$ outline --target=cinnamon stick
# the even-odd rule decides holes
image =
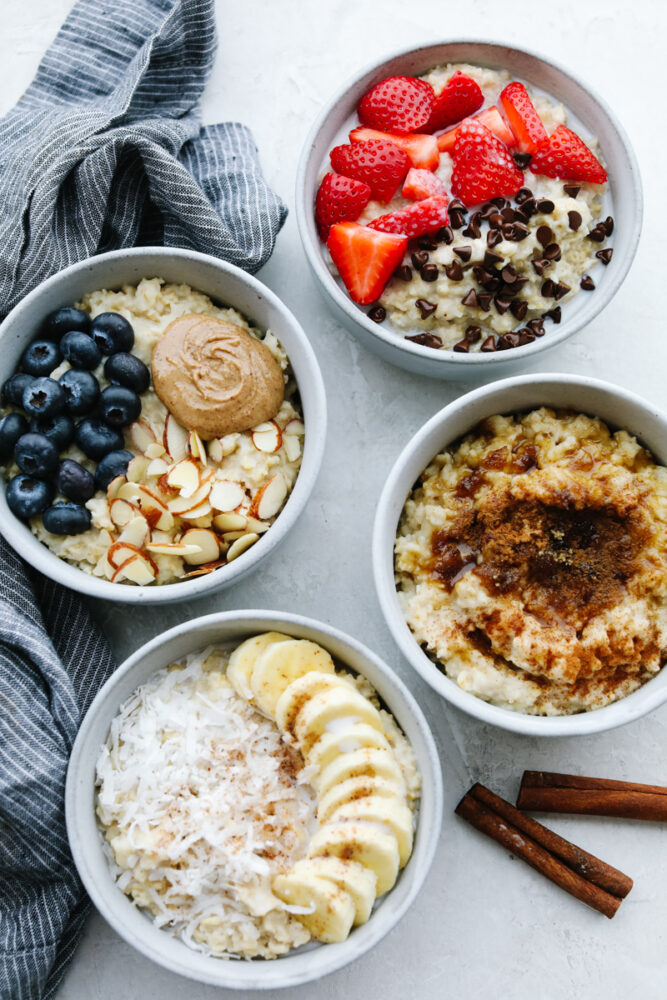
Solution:
[[[480,784],[475,784],[457,806],[456,812],[479,830],[498,842],[569,893],[610,918],[614,916],[623,898],[632,886],[632,880],[615,869],[571,844],[530,818]],[[600,886],[601,881],[607,888]]]
[[[630,782],[537,771],[524,771],[517,802],[518,809],[595,815],[663,822],[667,822],[667,788]]]

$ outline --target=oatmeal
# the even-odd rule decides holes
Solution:
[[[555,715],[594,710],[629,694],[660,671],[667,655],[667,474],[626,430],[613,433],[601,420],[579,414],[539,409],[524,415],[490,417],[458,444],[435,458],[405,504],[396,541],[395,563],[399,597],[412,632],[437,665],[463,689],[493,704],[530,714]]]

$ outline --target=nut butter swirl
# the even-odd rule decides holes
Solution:
[[[195,431],[205,440],[248,429],[274,417],[280,408],[284,395],[284,381],[281,367],[264,343],[239,326],[216,317],[189,313],[171,323],[155,347],[152,359],[153,386],[159,398],[183,427]]]

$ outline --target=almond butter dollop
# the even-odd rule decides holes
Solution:
[[[240,326],[208,315],[187,314],[171,323],[155,347],[152,358],[152,377],[156,394],[182,426],[197,433],[205,440],[247,430],[274,417],[280,409],[284,395],[284,380],[280,365],[265,345]]]

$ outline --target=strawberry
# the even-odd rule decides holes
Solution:
[[[343,222],[332,225],[327,243],[331,256],[352,299],[362,305],[369,304],[377,300],[396,267],[401,263],[408,244],[407,236],[381,232],[352,222]]]
[[[382,131],[403,134],[417,131],[427,123],[435,103],[435,95],[430,83],[413,77],[393,76],[380,82],[364,95],[360,102],[358,109],[359,118],[362,124]]]
[[[565,180],[584,181],[600,184],[607,182],[607,172],[580,137],[564,125],[559,125],[546,142],[539,147],[534,155],[529,168],[535,173]]]
[[[463,200],[466,205],[471,206],[498,196],[513,196],[523,186],[523,174],[516,166],[506,146],[487,128],[474,119],[459,126],[453,153],[454,166],[451,186],[452,194]]]
[[[515,137],[519,150],[532,154],[548,138],[547,133],[537,111],[532,102],[524,85],[515,81],[506,86],[500,94],[499,102]]]
[[[471,115],[482,106],[484,99],[482,91],[478,85],[472,78],[457,70],[452,76],[436,99],[430,117],[423,130],[427,132],[433,132],[447,127]]]
[[[447,204],[447,199],[443,197],[430,197],[414,203],[403,209],[379,217],[369,224],[369,228],[378,230],[387,233],[399,233],[411,238],[435,231],[447,225],[448,221]]]
[[[427,170],[412,167],[409,171],[404,182],[401,193],[404,198],[415,200],[420,200],[434,196],[445,196],[446,192],[445,186],[435,174]]]
[[[510,148],[516,145],[516,141],[514,135],[502,117],[496,106],[491,106],[473,118],[466,119],[466,122],[473,121],[483,124],[487,128],[502,142]],[[440,152],[447,152],[451,154],[454,147],[459,126],[439,136],[437,141]]]
[[[381,132],[368,128],[358,127],[350,132],[349,138],[352,143],[357,143],[365,141],[387,141],[404,150],[413,166],[419,168],[433,171],[439,166],[439,155],[437,141],[434,136],[426,134],[399,135]]]
[[[330,226],[337,222],[356,219],[367,204],[371,196],[371,189],[368,184],[344,176],[330,171],[324,177],[316,195],[315,208],[315,215],[319,236],[324,242],[328,238]]]
[[[336,172],[369,185],[373,198],[385,203],[391,200],[410,167],[410,161],[405,152],[384,139],[367,141],[346,145],[337,146],[330,153],[331,164]]]

